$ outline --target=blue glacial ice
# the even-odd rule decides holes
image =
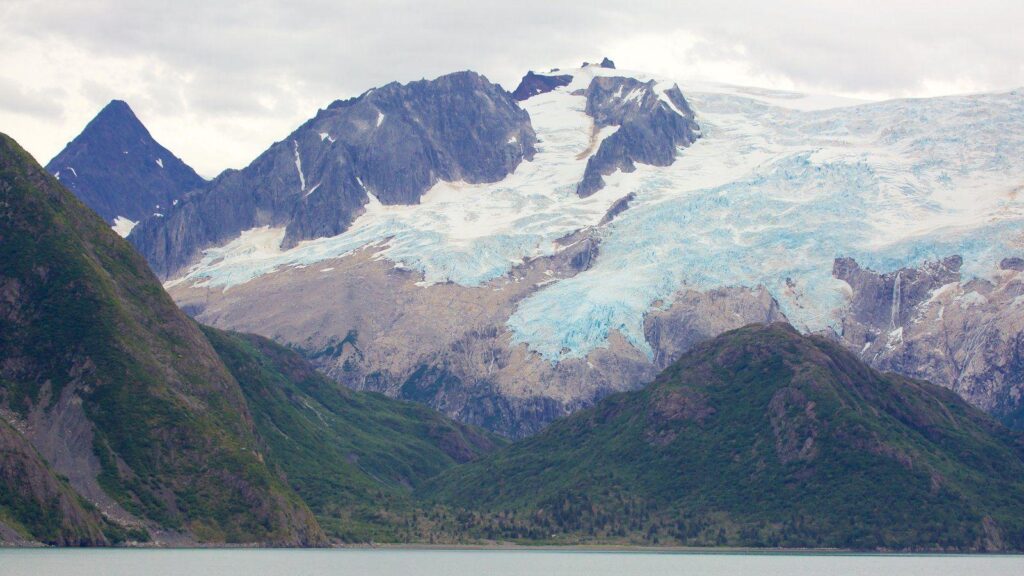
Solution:
[[[379,248],[378,256],[422,273],[425,283],[448,281],[474,287],[503,276],[525,257],[553,254],[557,238],[597,223],[612,202],[633,191],[637,196],[629,209],[600,230],[600,253],[592,268],[574,277],[547,284],[520,303],[507,323],[514,339],[552,361],[583,356],[607,343],[609,332],[617,329],[638,349],[650,352],[643,331],[644,315],[659,301],[667,305],[681,287],[764,286],[778,299],[787,318],[805,331],[834,326],[845,303],[845,285],[831,276],[833,258],[846,256],[881,272],[957,254],[964,256],[966,276],[989,276],[1001,256],[1020,252],[1024,244],[1024,99],[1022,92],[886,102],[819,110],[788,108],[743,91],[691,91],[682,83],[705,136],[666,167],[639,166],[635,172],[610,175],[602,192],[581,200],[572,193],[587,160],[579,154],[593,145],[590,119],[583,113],[584,99],[564,88],[526,101],[540,141],[537,156],[501,182],[490,184],[439,183],[418,206],[383,207],[373,202],[350,230],[340,236],[305,242],[287,252],[277,249],[283,229],[252,230],[228,245],[208,251],[202,262],[180,281],[226,288],[285,267],[312,265],[372,245]]]

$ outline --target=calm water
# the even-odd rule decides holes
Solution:
[[[394,550],[62,550],[0,549],[0,576],[42,575],[47,576],[195,575],[242,576],[517,576],[521,575],[610,576],[654,575],[721,576],[755,575],[760,576],[878,576],[892,574],[902,576],[985,576],[1024,575],[1024,556],[892,556],[870,555],[781,555],[558,551]]]

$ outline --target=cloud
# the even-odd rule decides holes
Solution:
[[[58,89],[50,91],[34,89],[10,78],[0,77],[0,110],[12,114],[43,118],[52,121],[63,119],[63,109],[59,100],[64,90]]]
[[[126,98],[158,139],[206,175],[241,166],[327,103],[393,80],[408,81],[461,69],[475,69],[511,89],[525,70],[574,65],[609,54],[622,67],[646,70],[684,79],[697,77],[733,83],[880,97],[932,95],[943,92],[1007,89],[1024,85],[1024,37],[1015,29],[1024,19],[1024,4],[1016,0],[978,0],[972,3],[904,0],[756,1],[592,1],[588,2],[518,1],[419,1],[255,0],[242,4],[217,0],[179,0],[175,2],[92,0],[59,3],[36,0],[6,0],[0,8],[0,129],[10,132],[45,162],[111,98]]]

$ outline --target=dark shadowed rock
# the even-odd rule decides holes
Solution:
[[[535,135],[528,114],[518,106],[510,94],[478,74],[466,71],[404,85],[393,83],[367,92],[358,97],[331,104],[281,142],[276,143],[243,170],[225,172],[206,189],[188,196],[161,218],[152,218],[140,224],[130,237],[160,276],[167,277],[191,263],[202,249],[236,237],[241,231],[260,226],[286,226],[284,249],[304,240],[335,235],[345,231],[372,195],[385,205],[418,203],[422,195],[438,181],[490,182],[500,180],[534,154]]]
[[[550,92],[556,88],[570,84],[573,77],[570,75],[565,75],[549,76],[536,74],[530,70],[522,79],[520,83],[512,94],[517,101],[522,101],[539,94]]]
[[[1001,270],[1005,270],[1024,271],[1024,259],[1017,257],[1010,257],[1002,259],[999,266]]]
[[[620,77],[595,77],[585,92],[587,98],[586,111],[594,120],[596,129],[612,126],[620,126],[617,131],[603,140],[597,151],[588,161],[583,178],[577,187],[577,194],[582,197],[589,196],[604,187],[603,177],[619,170],[630,172],[635,170],[635,162],[658,166],[667,166],[673,163],[679,147],[690,146],[699,136],[699,128],[694,119],[694,115],[678,87],[674,86],[660,94],[656,90],[656,81],[642,82],[634,78]]]
[[[617,216],[629,208],[629,204],[636,198],[636,192],[630,192],[630,193],[616,201],[606,212],[599,223],[600,226],[610,223]]]
[[[83,202],[111,224],[118,215],[138,222],[154,213],[168,209],[173,201],[189,191],[203,186],[206,182],[175,155],[155,141],[125,102],[114,99],[86,127],[81,134],[72,141],[46,166],[46,170],[55,176]]]

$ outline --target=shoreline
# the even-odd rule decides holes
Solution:
[[[594,553],[736,556],[903,556],[907,557],[930,556],[955,557],[1023,557],[1024,552],[905,551],[882,551],[824,548],[750,548],[622,545],[604,544],[560,545],[525,545],[513,543],[473,544],[419,544],[415,543],[345,544],[321,547],[284,547],[249,545],[196,545],[174,546],[144,545],[131,546],[87,547],[32,545],[0,543],[0,553],[9,550],[50,550],[54,551],[77,550],[201,551],[308,551],[312,552],[329,551],[450,551],[483,552]]]

